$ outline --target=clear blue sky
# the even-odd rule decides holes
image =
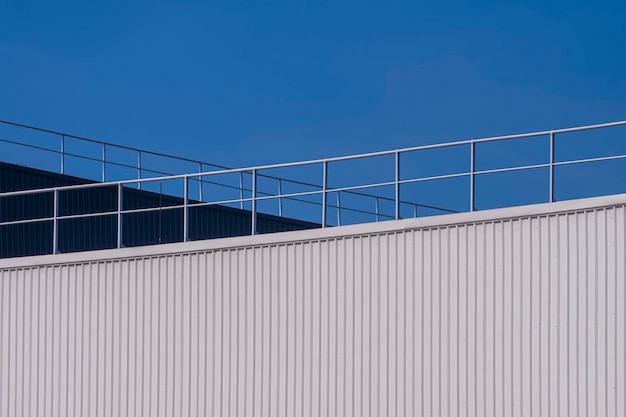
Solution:
[[[244,2],[240,1],[118,2],[0,0],[0,118],[231,166],[245,166],[356,153],[478,137],[563,127],[626,119],[626,2],[491,2],[475,3],[400,1],[377,2],[305,1]]]

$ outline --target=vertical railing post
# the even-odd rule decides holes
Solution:
[[[380,206],[379,197],[375,197],[375,209],[376,221],[379,222],[380,220]]]
[[[281,196],[282,196],[282,179],[278,179],[278,196],[279,194],[278,201],[278,214],[281,218],[283,215],[283,200]]]
[[[257,228],[257,203],[256,199],[257,187],[257,170],[253,168],[252,173],[252,181],[251,212],[251,235],[256,235],[257,233],[256,226]]]
[[[417,218],[418,205],[416,204],[413,205],[414,211],[413,209],[414,213],[414,218]]]
[[[65,172],[65,135],[61,135],[61,174],[64,174]]]
[[[199,179],[199,201],[202,202],[203,200],[203,185],[202,176],[200,176]],[[199,164],[199,173],[202,173],[202,168],[203,166],[201,162]]]
[[[323,168],[322,189],[322,228],[326,228],[327,208],[327,185],[328,181],[327,180],[328,162],[324,160],[323,164]]]
[[[59,191],[55,188],[53,195],[53,254],[59,253],[58,246],[58,224],[59,202]]]
[[[550,168],[549,181],[549,202],[555,202],[554,193],[554,173],[555,169],[554,165],[555,161],[555,135],[552,131],[550,134],[550,165],[549,170]]]
[[[475,211],[475,143],[473,140],[470,145],[470,211]]]
[[[142,180],[142,151],[138,151],[137,170],[138,175],[138,179]],[[141,190],[142,186],[142,182],[138,182],[138,189]]]
[[[337,215],[337,225],[340,226],[341,226],[341,204],[340,195],[341,191],[338,191],[336,194]]]
[[[398,220],[400,219],[400,152],[396,150],[395,155],[395,219]]]
[[[189,177],[185,175],[184,180],[184,190],[183,213],[183,241],[186,242],[188,241],[188,228],[189,230],[188,223],[188,205],[189,181]]]
[[[102,182],[106,182],[106,143],[103,143],[102,146]]]
[[[122,233],[122,225],[123,195],[123,185],[120,183],[118,183],[118,189],[117,219],[117,248],[123,248]]]
[[[240,203],[240,207],[243,211],[244,207],[244,186],[243,175],[243,171],[239,173],[239,187]]]

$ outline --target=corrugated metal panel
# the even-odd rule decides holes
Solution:
[[[159,211],[127,214],[123,215],[122,226],[123,245],[127,247],[177,242],[183,241],[183,209],[170,209]],[[59,222],[59,250],[64,253],[117,247],[117,216],[110,216],[63,220]],[[196,240],[247,235],[251,233],[251,216],[249,211],[220,206],[206,206],[189,208],[189,239]],[[46,254],[52,253],[52,221],[5,226],[0,226],[0,258]],[[83,179],[4,163],[0,162],[0,192],[5,192],[94,182]],[[99,188],[65,191],[59,194],[59,214],[63,216],[116,211],[117,207],[118,191],[116,187]],[[12,221],[51,217],[53,213],[53,193],[0,198],[0,221]],[[122,201],[124,210],[173,206],[184,204],[181,198],[128,188],[124,188]],[[266,233],[314,228],[320,226],[313,223],[259,213],[257,217],[257,228],[259,233]]]
[[[626,416],[625,207],[621,206],[577,212],[418,229],[394,230],[391,222],[388,232],[164,256],[6,270],[0,274],[0,415],[107,416],[143,415],[284,416]]]

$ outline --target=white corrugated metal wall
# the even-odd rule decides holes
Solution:
[[[621,205],[590,210],[415,229],[389,222],[389,232],[341,236],[322,239],[137,258],[6,269],[0,274],[0,416],[473,416],[626,416],[625,354],[625,208]]]

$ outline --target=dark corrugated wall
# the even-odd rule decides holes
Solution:
[[[163,207],[158,211],[124,214],[122,222],[123,245],[127,247],[177,242],[183,241],[183,212],[182,208],[170,209],[166,207],[182,204],[181,198],[124,187],[122,200],[124,210],[151,207]],[[117,214],[103,216],[61,220],[58,225],[60,252],[70,252],[115,248],[117,244]],[[251,215],[249,211],[221,206],[210,206],[196,207],[190,206],[189,211],[189,240],[196,240],[247,235],[251,233]],[[1,258],[47,254],[52,253],[53,225],[51,220],[33,223],[0,226],[0,254]],[[0,193],[5,192],[89,183],[93,181],[0,162]],[[67,191],[59,193],[59,215],[76,215],[117,210],[117,187],[99,187],[98,188]],[[0,198],[0,222],[13,221],[51,217],[53,208],[53,193],[40,194]],[[317,228],[318,224],[258,213],[257,218],[257,229],[259,233],[266,233]]]

